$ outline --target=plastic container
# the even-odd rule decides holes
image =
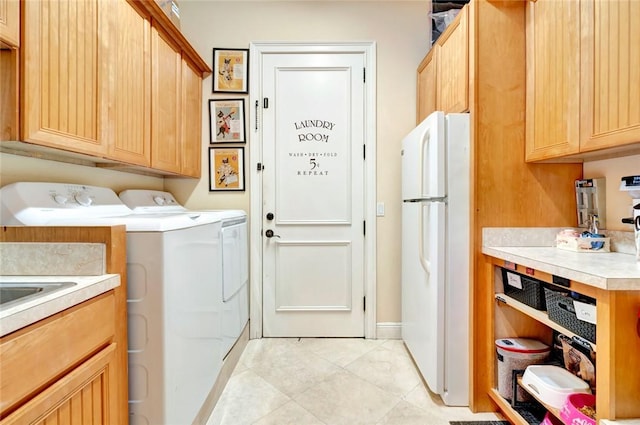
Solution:
[[[519,338],[503,338],[495,341],[497,353],[498,368],[498,391],[501,396],[507,400],[511,400],[513,396],[513,370],[525,370],[529,365],[542,363],[548,358],[550,351],[549,346],[535,339]],[[528,393],[518,386],[517,397],[518,402],[530,399]]]
[[[554,408],[560,409],[569,395],[575,393],[591,393],[589,384],[571,373],[562,367],[551,365],[533,365],[527,367],[522,379],[522,385],[530,392],[536,395],[538,400]]]
[[[560,412],[560,416],[565,424],[574,425],[596,425],[596,420],[578,410],[586,406],[594,408],[595,406],[595,396],[591,394],[576,393],[568,395]]]

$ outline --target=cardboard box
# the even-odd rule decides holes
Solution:
[[[179,30],[180,28],[180,15],[179,6],[177,0],[155,0],[158,5],[160,6],[163,11],[170,19]]]
[[[556,237],[556,247],[560,249],[577,252],[610,252],[610,238],[606,237],[599,238],[591,237],[577,237],[558,234]]]

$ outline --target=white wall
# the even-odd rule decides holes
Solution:
[[[413,1],[222,1],[180,0],[181,30],[211,67],[213,48],[248,48],[250,42],[275,41],[319,42],[324,41],[375,41],[377,45],[377,167],[377,201],[385,203],[385,216],[378,218],[377,272],[378,322],[400,322],[400,149],[402,137],[415,125],[416,109],[416,68],[429,49],[430,29],[428,22],[429,0]],[[208,193],[208,170],[207,155],[209,126],[206,103],[209,98],[237,98],[237,95],[212,94],[212,81],[210,76],[203,83],[203,178],[198,182],[187,180],[165,180],[165,186],[190,208],[239,208],[249,210],[249,193]],[[248,143],[245,148],[248,164],[248,146],[251,142],[251,130],[247,129]],[[247,169],[246,187],[250,185],[250,175],[255,171]],[[249,115],[254,111],[246,104]]]

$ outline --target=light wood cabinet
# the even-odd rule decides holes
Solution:
[[[38,395],[4,420],[0,420],[0,424],[5,425],[40,424],[45,425],[50,423],[73,424],[87,424],[106,425],[115,423],[117,415],[114,411],[114,395],[117,390],[115,385],[116,379],[115,353],[116,345],[111,344],[77,368]]]
[[[438,79],[437,88],[437,109],[446,112],[465,112],[469,110],[469,38],[468,19],[469,7],[463,7],[454,20],[436,41],[437,47],[437,57],[436,62]]]
[[[0,242],[66,242],[101,243],[106,245],[106,273],[120,274],[120,285],[109,292],[52,316],[25,328],[4,336],[0,340],[0,395],[0,420],[9,420],[20,411],[28,415],[20,406],[28,402],[36,410],[57,405],[64,413],[69,400],[74,407],[80,393],[84,404],[90,399],[102,399],[101,405],[94,405],[88,410],[97,409],[109,420],[79,421],[74,423],[120,424],[125,425],[129,423],[128,404],[127,318],[126,226],[77,227],[4,226],[0,232]],[[88,375],[94,378],[88,379],[81,378]],[[40,395],[36,396],[37,391],[45,391]],[[42,349],[32,349],[39,344]],[[61,398],[61,394],[69,394],[70,398],[65,396]],[[17,420],[21,425],[26,420]],[[47,380],[46,376],[57,378]]]
[[[0,48],[6,47],[11,48],[19,47],[20,41],[20,0],[0,0]]]
[[[636,333],[637,308],[640,303],[640,291],[609,290],[598,288],[574,281],[570,281],[570,290],[596,299],[596,336],[597,346],[592,344],[596,354],[596,393],[597,419],[610,419],[635,418],[640,416],[640,389],[637,384],[640,377],[640,357],[628,354],[640,351],[640,340]],[[501,267],[505,267],[505,260],[486,256],[485,261],[488,282],[496,282],[496,295],[492,291],[488,292],[485,301],[489,306],[492,324],[491,333],[484,336],[481,342],[476,341],[479,349],[493,354],[486,365],[488,376],[492,377],[488,390],[490,396],[512,423],[523,425],[529,424],[497,391],[495,349],[495,340],[499,338],[525,337],[538,339],[548,344],[552,344],[552,330],[571,336],[575,334],[550,319],[546,312],[539,311],[499,292],[502,285]],[[510,264],[508,268],[516,267],[516,271],[522,274],[534,273],[534,277],[553,288],[552,275],[537,270],[533,271],[522,264]]]
[[[3,418],[0,424],[28,424],[45,423],[48,417],[62,416],[62,423],[72,423],[71,418],[82,419],[85,413],[96,419],[98,424],[111,424],[118,416],[118,374],[115,357],[117,344],[112,342],[115,336],[116,324],[116,311],[114,291],[109,292],[4,337],[0,341],[0,360],[2,399],[0,403]]]
[[[114,47],[108,50],[112,77],[108,98],[110,102],[108,132],[105,137],[108,141],[107,157],[127,163],[147,167],[151,167],[151,123],[150,119],[151,95],[150,21],[142,16],[125,1],[119,0],[111,0],[115,19],[107,30],[109,45]]]
[[[100,31],[108,26],[108,2],[96,0],[81,1],[30,1],[22,3],[24,19],[22,52],[21,139],[25,141],[85,154],[103,156],[108,152],[104,135],[107,130],[108,80],[110,66],[108,44],[99,42]]]
[[[580,152],[579,137],[580,126],[578,113],[580,105],[580,2],[576,0],[557,1],[549,0],[540,0],[535,2],[527,2],[527,89],[526,112],[527,130],[526,157],[527,161],[542,160]]]
[[[594,0],[570,0],[564,1],[541,0],[527,3],[527,142],[526,161],[561,160],[579,161],[604,155],[634,153],[640,150],[640,73],[640,49],[634,47],[640,44],[640,33],[636,30],[640,22],[640,3],[634,1]]]
[[[153,0],[131,2],[126,0],[90,0],[82,2],[64,0],[60,1],[32,1],[23,3],[23,43],[20,56],[21,93],[17,103],[10,93],[17,93],[17,78],[9,81],[15,89],[1,95],[0,106],[9,113],[13,104],[19,104],[20,114],[3,115],[2,140],[18,140],[27,143],[20,146],[23,150],[51,154],[51,159],[62,160],[67,157],[106,168],[155,173],[159,175],[200,177],[202,140],[201,115],[201,82],[211,70]],[[3,51],[0,63],[2,69],[16,66]],[[19,124],[20,132],[12,131]]]
[[[181,118],[182,130],[182,155],[181,174],[186,176],[197,177],[201,176],[202,152],[202,79],[189,63],[183,59],[182,62],[182,91],[183,97]]]
[[[420,123],[433,112],[437,110],[437,76],[436,61],[438,45],[434,45],[433,47],[425,57],[418,67],[417,92],[417,117],[416,122]]]
[[[583,43],[581,50],[582,64],[581,133],[580,142],[581,152],[626,145],[640,142],[640,68],[640,1],[618,1],[608,0],[590,1],[582,0],[581,5]]]
[[[182,93],[181,80],[182,66],[180,50],[171,42],[165,34],[152,27],[151,34],[152,80],[152,94],[151,117],[152,126],[151,135],[152,144],[151,151],[151,164],[153,168],[175,173],[181,173],[181,109]]]

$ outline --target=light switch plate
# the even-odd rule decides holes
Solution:
[[[385,212],[385,206],[383,202],[378,202],[376,206],[376,215],[379,217],[384,216]]]

